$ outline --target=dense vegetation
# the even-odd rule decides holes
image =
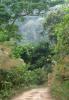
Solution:
[[[55,12],[52,12],[47,16],[46,17],[44,25],[44,31],[47,31],[48,28],[49,40],[49,42],[45,42],[41,41],[40,43],[35,45],[31,44],[25,45],[18,45],[17,42],[21,40],[21,35],[16,33],[18,32],[18,28],[15,24],[16,19],[18,19],[24,11],[25,12],[23,16],[27,15],[31,15],[34,9],[45,10],[47,11],[50,6],[53,6],[57,4],[62,4],[66,1],[64,0],[54,0],[56,1],[50,0],[13,0],[15,1],[9,0],[1,0],[0,3],[0,68],[0,100],[9,100],[11,96],[17,93],[17,91],[21,90],[21,87],[23,90],[27,88],[27,87],[31,87],[30,88],[34,86],[46,84],[50,77],[50,79],[50,81],[52,93],[54,97],[58,100],[58,96],[59,98],[59,100],[69,100],[69,94],[68,96],[69,90],[68,91],[69,83],[69,40],[69,8],[67,7],[63,7],[58,10],[54,13]],[[8,66],[10,67],[6,69],[4,69],[6,65],[6,61]],[[51,75],[49,75],[50,72]],[[48,75],[50,76],[49,78]],[[11,66],[12,64],[12,68]]]
[[[51,83],[51,87],[53,95],[55,96],[57,100],[59,99],[60,100],[68,100],[69,98],[69,94],[68,96],[69,91],[68,86],[69,88],[69,27],[68,29],[69,25],[69,12],[68,14],[69,8],[63,8],[63,9],[60,13],[58,10],[58,12],[54,14],[55,13],[51,13],[47,19],[46,20],[45,26],[49,27],[50,25],[49,31],[49,35],[51,43],[53,39],[54,41],[54,45],[53,43],[52,47],[54,54],[55,55],[51,58],[55,61],[54,64],[53,66],[52,64],[53,70],[53,71],[51,75],[50,74]],[[60,15],[63,14],[62,16]]]
[[[57,43],[55,47],[55,52],[56,52],[58,53],[54,56],[57,57],[57,63],[56,68],[54,68],[55,71],[53,72],[55,73],[56,70],[57,71],[55,77],[55,81],[54,79],[55,82],[54,87],[53,85],[54,91],[52,92],[56,91],[54,92],[57,93],[57,96],[55,97],[60,96],[60,100],[68,100],[69,98],[69,94],[68,96],[69,90],[68,91],[69,83],[69,73],[68,75],[69,69],[69,60],[68,61],[65,59],[69,59],[69,28],[68,29],[69,25],[69,14],[67,14],[63,17],[63,21],[57,24],[55,28],[54,29],[55,32],[54,32],[57,37]],[[55,89],[56,85],[58,89]]]

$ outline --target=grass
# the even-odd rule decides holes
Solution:
[[[69,100],[69,81],[66,81],[61,84],[57,83],[59,82],[54,82],[54,84],[52,84],[51,91],[54,98],[55,96],[55,100]]]
[[[51,90],[52,94],[55,98],[55,100],[69,100],[69,55],[64,56],[61,60],[59,58],[59,63],[57,65],[53,66],[53,74],[52,72],[53,77],[51,83]]]

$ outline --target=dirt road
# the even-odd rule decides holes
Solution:
[[[37,89],[33,89],[20,95],[17,97],[16,97],[13,99],[11,100],[53,100],[50,94],[49,89],[50,88],[39,88]]]

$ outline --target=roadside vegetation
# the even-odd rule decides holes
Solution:
[[[68,90],[69,86],[69,12],[68,14],[69,8],[67,7],[63,7],[61,11],[60,12],[58,11],[54,14],[52,11],[46,20],[45,26],[47,26],[46,28],[50,26],[49,31],[49,37],[52,44],[52,39],[54,42],[52,46],[51,44],[51,47],[54,53],[54,56],[52,56],[52,62],[53,60],[52,69],[53,70],[49,77],[51,80],[50,79],[51,89],[53,96],[55,96],[56,100],[68,100],[69,98],[69,88]],[[63,14],[62,16],[60,15]]]

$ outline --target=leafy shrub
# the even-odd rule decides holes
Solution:
[[[21,57],[26,63],[30,62],[33,50],[33,47],[28,45],[24,46],[17,46],[13,49],[12,53],[14,57],[18,58]]]
[[[28,66],[26,65],[21,65],[23,66],[16,67],[9,70],[6,70],[0,69],[0,99],[5,100],[6,100],[7,97],[7,100],[8,100],[11,95],[14,94],[15,94],[15,90],[19,90],[21,88],[25,89],[23,88],[28,87],[35,85],[40,85],[44,84],[47,80],[47,73],[45,69],[39,69],[41,68],[33,70],[32,71],[28,70]]]
[[[52,85],[51,86],[53,95],[56,97],[56,100],[59,100],[57,99],[62,100],[69,100],[69,94],[68,96],[69,92],[69,88],[68,90],[69,84],[69,71],[68,73],[69,69],[69,66],[68,68],[69,62],[69,58],[68,60],[69,54],[69,15],[67,12],[63,17],[61,22],[60,22],[54,26],[53,30],[54,34],[57,38],[57,42],[54,47],[55,55],[54,57],[53,57],[56,62],[54,67],[53,65],[53,73],[52,73],[54,77],[52,81]]]
[[[48,68],[48,65],[50,65],[48,70],[48,72],[50,68],[51,70],[51,51],[49,47],[49,43],[47,43],[41,42],[41,43],[35,46],[35,47],[27,45],[23,46],[17,46],[13,49],[13,53],[12,51],[14,57],[18,58],[18,57],[22,58],[25,62],[26,63],[30,63],[30,65],[28,69],[30,70],[34,70],[35,69],[45,67],[43,68]]]
[[[8,34],[7,36],[6,32],[0,31],[0,42],[7,41],[8,39]]]

